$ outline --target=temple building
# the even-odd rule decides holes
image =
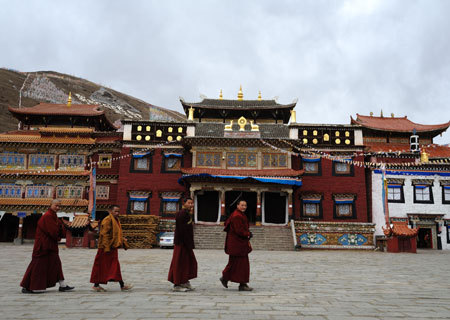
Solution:
[[[393,233],[386,229],[386,225],[398,230],[396,236],[405,238],[403,251],[408,251],[412,247],[407,240],[413,230],[417,228],[417,248],[444,249],[450,249],[450,147],[434,144],[432,139],[449,128],[450,122],[436,125],[426,125],[414,123],[405,117],[395,117],[392,113],[391,117],[377,116],[365,116],[357,114],[356,119],[351,119],[352,124],[362,126],[366,157],[365,161],[369,164],[367,190],[370,195],[371,203],[370,208],[373,221],[376,225],[375,235],[381,239],[385,233]],[[404,227],[399,229],[399,225],[409,225],[409,230]],[[379,164],[386,163],[384,168]]]
[[[19,130],[0,134],[0,241],[15,241],[20,243],[25,239],[33,239],[38,219],[48,209],[52,199],[61,199],[61,211],[57,215],[72,220],[77,214],[87,214],[89,201],[88,190],[90,183],[92,162],[97,164],[96,186],[97,200],[96,207],[100,215],[104,214],[107,207],[116,201],[119,163],[111,160],[120,155],[122,133],[116,132],[117,128],[107,119],[104,112],[94,105],[72,105],[70,96],[67,104],[57,104],[41,103],[31,108],[9,108],[9,112],[19,120]]]

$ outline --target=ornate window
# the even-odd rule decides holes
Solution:
[[[322,196],[318,194],[314,194],[310,195],[302,195],[301,200],[301,216],[305,218],[322,218]]]
[[[287,154],[286,154],[263,153],[263,167],[270,168],[283,167],[287,167]]]
[[[163,216],[170,216],[174,217],[175,213],[179,211],[181,206],[181,202],[180,201],[182,194],[181,192],[162,192],[161,194],[160,192],[161,204],[161,211]]]
[[[83,155],[60,155],[59,158],[59,168],[64,169],[64,168],[69,169],[78,169],[83,170],[85,166],[85,156]]]
[[[216,152],[198,152],[197,154],[196,161],[196,165],[199,167],[221,167],[221,163],[222,153]]]
[[[5,198],[21,198],[22,196],[22,186],[11,183],[12,184],[0,184],[0,197]]]
[[[0,153],[0,168],[17,169],[25,169],[26,167],[25,160],[27,155],[23,154],[19,154],[15,152],[2,152],[4,153]]]
[[[54,188],[53,186],[45,185],[28,185],[30,186],[26,186],[25,193],[25,197],[28,198],[53,198],[53,192]]]
[[[63,186],[57,186],[56,189],[56,198],[63,198],[78,199],[82,199],[84,186],[69,185],[65,185]]]
[[[321,175],[321,159],[317,157],[315,158],[308,158],[304,157],[303,159],[302,157],[303,168],[305,171],[305,175]]]
[[[433,180],[425,179],[414,179],[412,180],[412,184],[414,187],[414,203],[434,203],[433,194],[432,192]]]
[[[138,192],[130,192],[129,195],[128,208],[128,212],[131,214],[149,214],[149,198],[151,194],[148,192],[142,192],[136,191]]]
[[[131,161],[130,172],[139,173],[151,173],[152,171],[152,161],[151,152],[140,153],[138,152],[133,152],[133,157]]]
[[[388,202],[397,203],[403,203],[405,202],[404,197],[404,192],[403,188],[404,180],[402,179],[387,179],[387,185],[388,189],[387,190],[387,194]]]
[[[97,183],[96,188],[96,199],[103,200],[107,200],[109,199],[109,195],[110,187],[107,185],[98,185]]]
[[[347,218],[356,218],[355,200],[355,196],[353,195],[335,195],[333,196],[334,200],[334,218],[340,218],[338,219]]]
[[[162,172],[180,172],[182,164],[182,155],[181,153],[177,153],[163,152]]]
[[[112,155],[110,154],[99,154],[98,160],[98,164],[97,167],[100,168],[111,168],[112,164]]]
[[[227,153],[227,167],[231,168],[234,167],[257,167],[257,154],[255,153],[237,153],[231,152],[233,153]]]
[[[28,167],[31,168],[44,168],[51,169],[55,167],[55,157],[54,155],[44,154],[30,154],[29,156],[29,160]]]
[[[335,176],[352,176],[354,175],[354,171],[353,167],[352,160],[351,158],[339,158],[341,159],[333,160],[333,164],[332,175]]]

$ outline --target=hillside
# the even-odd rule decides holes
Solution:
[[[41,102],[60,103],[66,103],[69,92],[72,92],[72,104],[96,104],[101,106],[106,112],[109,119],[113,122],[119,119],[148,120],[181,121],[185,121],[185,116],[175,111],[152,105],[146,102],[109,88],[102,87],[102,86],[87,80],[51,71],[27,72],[18,72],[18,71],[0,68],[0,123],[1,127],[0,132],[10,131],[17,128],[17,121],[8,111],[8,106],[15,107],[31,107]]]

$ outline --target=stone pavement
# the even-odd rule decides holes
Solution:
[[[135,250],[120,251],[119,256],[125,281],[133,283],[135,287],[132,292],[121,292],[118,284],[112,283],[106,286],[108,293],[92,293],[89,277],[96,250],[61,248],[60,253],[67,283],[76,287],[75,292],[59,293],[56,286],[44,294],[36,295],[21,294],[19,284],[31,257],[32,245],[15,246],[8,244],[0,244],[0,319],[227,319],[450,319],[450,252],[436,251],[421,251],[417,254],[395,254],[375,252],[339,251],[309,251],[291,252],[255,251],[250,254],[251,272],[251,285],[256,289],[252,292],[239,292],[233,283],[229,289],[224,289],[218,279],[228,257],[220,250],[195,250],[199,266],[199,277],[191,281],[196,290],[192,292],[176,293],[171,291],[171,285],[166,279],[172,253],[170,249]]]

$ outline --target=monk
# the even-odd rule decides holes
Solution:
[[[192,214],[194,206],[194,201],[190,198],[185,198],[183,202],[182,210],[176,214],[176,220],[173,255],[168,276],[168,280],[174,284],[173,291],[183,292],[190,291],[194,289],[191,285],[189,280],[197,277],[197,262],[193,250],[195,248],[194,243],[193,229]]]
[[[107,290],[99,285],[102,284],[106,284],[110,281],[119,282],[122,291],[129,291],[133,286],[129,284],[125,284],[122,278],[120,266],[118,258],[118,248],[124,248],[126,251],[129,247],[126,239],[123,237],[121,225],[118,218],[120,211],[120,207],[117,205],[113,205],[108,216],[103,219],[100,228],[100,234],[98,242],[98,248],[91,274],[90,282],[94,283],[93,290],[97,292],[104,292]]]
[[[228,288],[228,280],[239,284],[239,291],[251,291],[254,289],[248,286],[250,271],[250,267],[248,255],[252,250],[252,248],[249,241],[253,234],[249,230],[249,224],[245,212],[247,208],[247,204],[245,200],[240,200],[237,205],[236,209],[224,223],[225,227],[223,230],[227,232],[225,244],[225,251],[229,256],[229,260],[227,265],[223,271],[220,280],[222,284],[225,288]]]
[[[22,293],[43,293],[46,289],[55,286],[59,281],[59,291],[64,292],[73,290],[75,288],[65,284],[63,274],[61,261],[59,255],[58,242],[64,234],[64,226],[58,218],[57,213],[60,209],[61,201],[56,199],[51,202],[50,209],[39,219],[36,231],[31,263],[30,263],[20,284],[22,288]]]

